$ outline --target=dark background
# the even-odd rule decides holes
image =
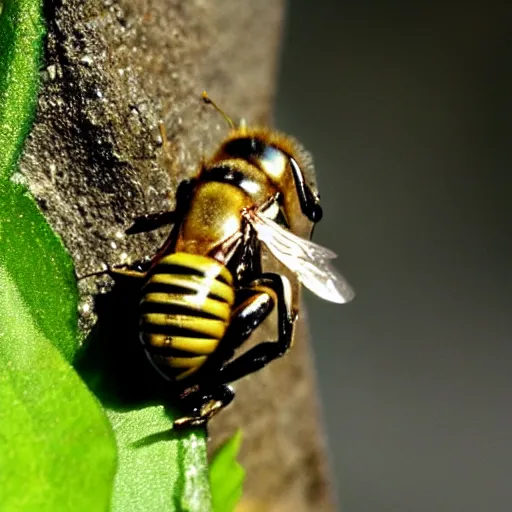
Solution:
[[[309,294],[306,298],[340,508],[345,512],[510,512],[512,508],[512,335],[512,249],[510,240],[512,45],[512,4],[508,3],[326,1],[292,0],[289,5],[277,103],[276,126],[299,137],[315,157],[325,216],[315,232],[315,239],[339,253],[338,266],[357,290],[356,301],[344,307],[324,302]]]

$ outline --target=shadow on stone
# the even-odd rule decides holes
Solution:
[[[105,407],[121,411],[139,409],[152,405],[176,405],[175,392],[170,384],[161,377],[149,361],[138,338],[138,312],[139,284],[132,279],[118,278],[112,291],[103,295],[97,295],[95,299],[95,309],[99,320],[86,340],[75,361],[75,367],[88,386]]]

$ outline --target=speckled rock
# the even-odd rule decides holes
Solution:
[[[128,263],[151,256],[165,237],[165,230],[128,237],[123,233],[135,215],[173,208],[176,184],[196,171],[199,160],[210,152],[227,131],[222,119],[199,100],[203,88],[235,118],[242,117],[251,122],[268,122],[275,82],[276,62],[283,12],[282,1],[219,0],[213,3],[202,0],[47,0],[45,10],[49,28],[37,117],[15,179],[26,182],[52,227],[59,234],[74,260],[78,276],[101,270],[108,264]],[[245,430],[242,461],[248,473],[244,505],[256,504],[258,510],[331,510],[323,453],[323,436],[318,421],[310,357],[302,328],[292,354],[237,385],[238,397],[233,406],[211,423],[212,447],[241,426]],[[82,280],[83,308],[80,326],[87,331],[94,322],[91,294],[98,292],[98,279]],[[169,151],[163,151],[159,123],[166,127]]]

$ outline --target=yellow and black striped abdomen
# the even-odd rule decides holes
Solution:
[[[140,321],[140,338],[151,359],[166,377],[173,380],[181,380],[196,372],[216,349],[228,326],[235,295],[232,285],[233,279],[228,269],[214,259],[203,256],[179,252],[163,257],[150,272],[142,291]]]

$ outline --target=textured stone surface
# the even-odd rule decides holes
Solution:
[[[75,261],[78,276],[102,269],[105,264],[120,264],[152,256],[165,236],[165,230],[127,237],[123,234],[134,215],[172,208],[177,183],[195,172],[201,157],[211,151],[227,131],[222,119],[198,100],[203,88],[235,118],[242,117],[253,123],[269,121],[283,10],[282,2],[174,0],[57,0],[47,1],[48,39],[37,118],[22,160],[17,180],[26,181],[53,228],[62,238]],[[236,404],[212,423],[210,431],[214,446],[241,424],[245,433],[242,460],[247,470],[246,504],[258,504],[260,510],[330,510],[320,432],[309,355],[304,336],[300,334],[292,355],[238,384]],[[171,158],[166,157],[157,127],[162,120],[167,130]],[[97,291],[94,279],[81,282],[85,305],[92,302],[87,293]],[[95,319],[83,313],[82,326],[87,330]]]

